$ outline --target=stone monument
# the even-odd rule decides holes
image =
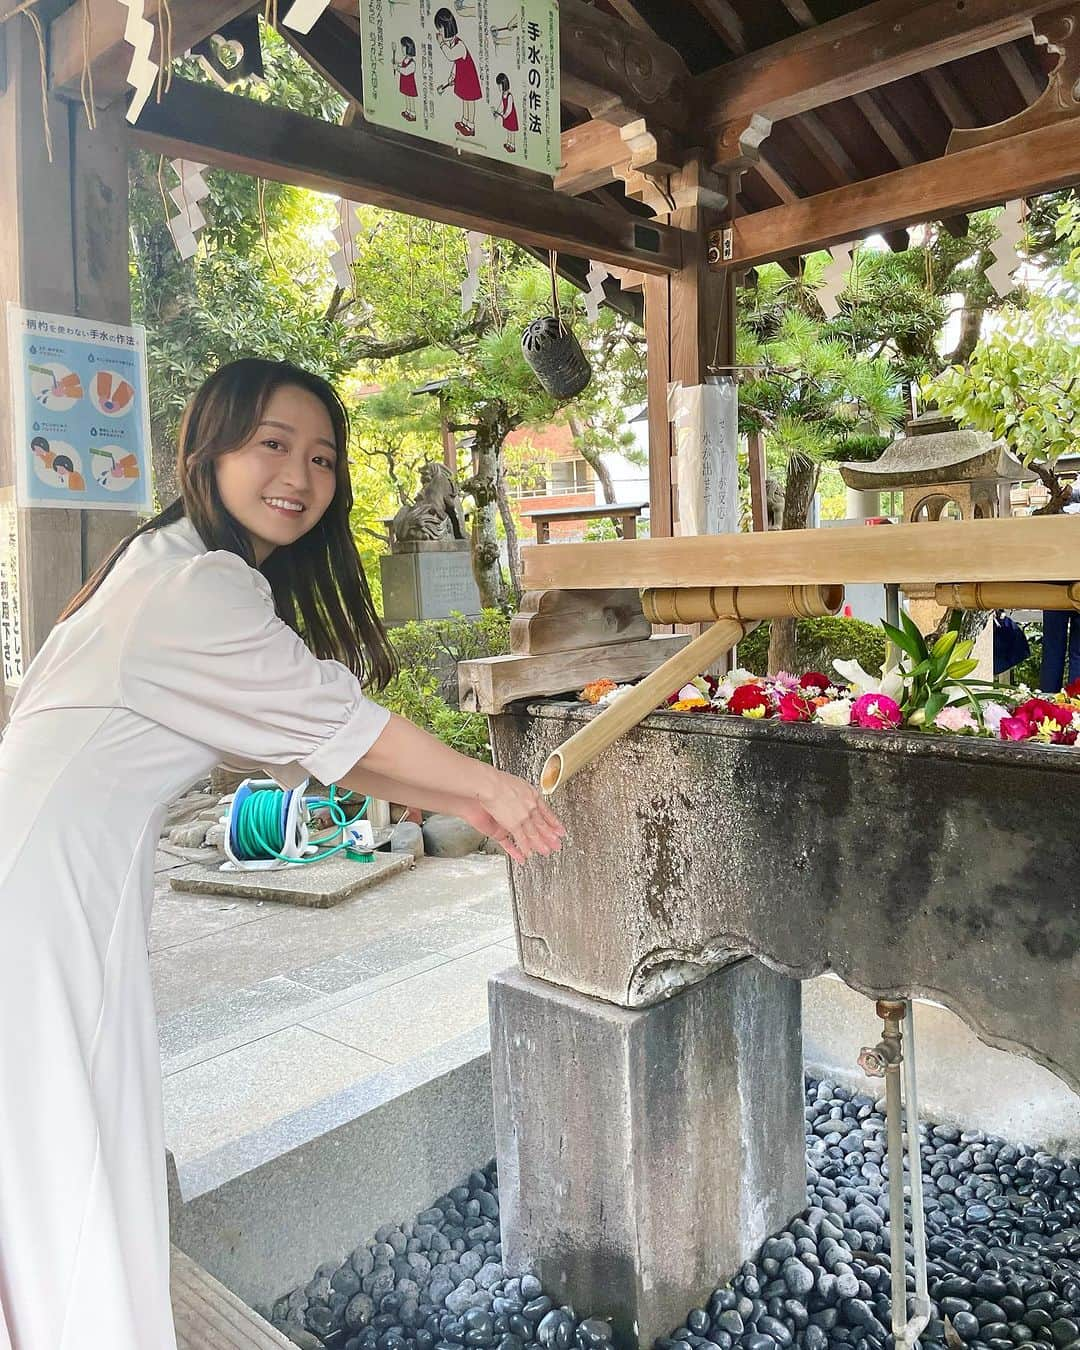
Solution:
[[[414,500],[403,505],[389,523],[391,553],[380,558],[385,623],[390,626],[415,620],[447,618],[453,611],[472,616],[480,614],[481,602],[472,571],[470,546],[467,540],[460,491],[449,470],[439,461],[426,462],[420,471],[421,487]]]

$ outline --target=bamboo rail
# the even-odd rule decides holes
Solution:
[[[944,607],[971,610],[1021,609],[1060,610],[1080,610],[1080,583],[1020,582],[967,582],[939,584],[935,588],[935,601]]]

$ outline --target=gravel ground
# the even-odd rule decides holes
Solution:
[[[528,1350],[605,1350],[612,1333],[606,1320],[554,1304],[533,1276],[508,1280],[501,1263],[497,1174],[492,1162],[404,1226],[387,1224],[344,1262],[321,1265],[311,1281],[274,1304],[273,1322],[298,1345],[311,1350]],[[806,1097],[808,1207],[709,1299],[707,1305],[688,1310],[685,1324],[655,1343],[662,1350],[771,1350],[889,1349],[892,1345],[884,1100],[808,1078]],[[1080,1350],[1080,1160],[1066,1160],[977,1132],[932,1125],[920,1129],[927,1223],[929,1288],[935,1314],[922,1338],[923,1346],[948,1344],[955,1350],[1010,1350],[1035,1341],[1032,1350]],[[907,1248],[907,1287],[914,1289],[911,1245]]]

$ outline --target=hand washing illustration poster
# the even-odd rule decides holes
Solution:
[[[559,14],[553,0],[372,0],[360,5],[365,118],[370,122],[553,176],[560,162],[559,71]]]
[[[18,506],[70,509],[111,509],[148,512],[151,506],[149,416],[144,329],[140,326],[120,326],[82,318],[48,314],[8,305],[8,328]]]

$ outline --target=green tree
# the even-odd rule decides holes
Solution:
[[[1070,490],[1053,469],[1062,455],[1075,449],[1080,436],[1080,207],[1074,197],[1061,202],[1054,235],[1066,249],[1063,263],[1043,272],[1037,285],[1031,286],[1023,306],[1012,304],[1003,309],[995,326],[976,344],[965,363],[953,365],[923,384],[926,396],[955,419],[1003,438],[1017,456],[1037,474],[1051,492],[1050,500],[1040,513],[1058,513],[1068,500]]]

